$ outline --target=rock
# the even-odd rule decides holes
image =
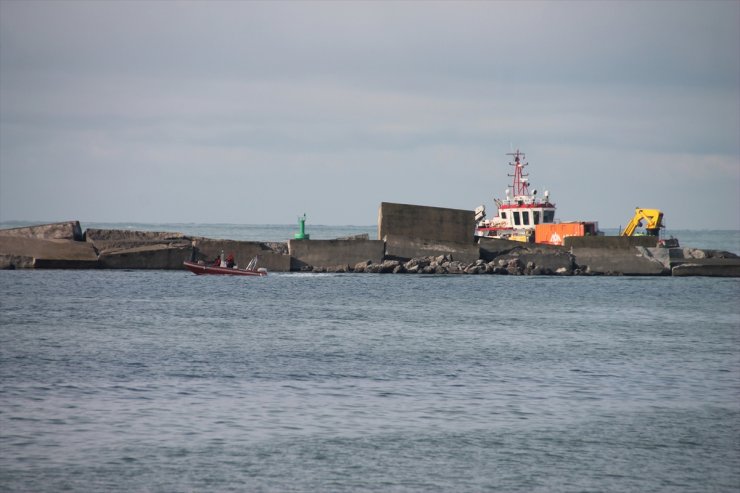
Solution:
[[[510,275],[520,275],[524,272],[522,268],[518,263],[514,262],[510,262],[507,267],[506,269]]]
[[[706,254],[703,250],[692,248],[683,248],[684,258],[692,259],[697,259],[706,258]]]
[[[383,273],[392,273],[395,269],[401,265],[399,261],[395,260],[387,260],[383,261],[380,268],[380,272]]]
[[[338,265],[329,267],[326,268],[326,272],[333,273],[343,273],[352,272],[352,268],[348,265],[342,264]]]
[[[461,262],[457,261],[452,261],[447,265],[447,269],[449,273],[454,274],[460,274],[464,273],[464,269],[465,267]]]
[[[509,259],[509,260],[506,265],[509,269],[513,268],[517,268],[521,267],[521,263],[519,259],[517,258],[512,258],[514,259]]]

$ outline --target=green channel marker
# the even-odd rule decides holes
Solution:
[[[299,216],[298,218],[299,224],[299,233],[296,233],[294,236],[295,239],[303,240],[304,239],[308,240],[310,237],[310,235],[305,233],[305,228],[306,214],[304,213],[303,217]]]

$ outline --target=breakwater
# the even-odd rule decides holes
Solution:
[[[180,270],[184,260],[211,260],[222,251],[233,254],[241,265],[253,257],[259,255],[260,265],[272,272],[350,272],[431,274],[564,275],[665,275],[740,276],[740,260],[734,253],[711,249],[658,247],[655,237],[592,237],[570,238],[564,247],[523,243],[484,238],[476,240],[472,237],[473,211],[400,204],[382,203],[378,215],[378,236],[372,239],[366,234],[328,240],[249,241],[208,238],[174,232],[156,232],[125,229],[87,228],[84,232],[77,221],[0,230],[0,268],[135,269],[155,269]]]

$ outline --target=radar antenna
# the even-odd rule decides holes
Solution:
[[[510,162],[509,165],[515,167],[514,174],[507,175],[514,178],[512,188],[513,188],[514,196],[524,196],[529,195],[527,173],[523,173],[523,168],[529,164],[525,160],[526,156],[517,149],[515,152],[506,154],[509,155],[514,156],[514,163]]]

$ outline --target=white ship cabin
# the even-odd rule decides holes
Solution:
[[[546,223],[554,223],[555,219],[555,209],[551,204],[535,203],[536,204],[508,205],[500,205],[499,208],[500,227],[507,227],[513,229],[525,229],[534,228],[537,224]]]
[[[555,223],[555,205],[549,202],[549,192],[545,192],[544,199],[536,198],[537,190],[533,191],[532,195],[510,197],[507,189],[505,200],[495,199],[498,210],[498,215],[490,220],[485,220],[485,208],[481,207],[476,210],[479,228],[506,229],[518,230],[525,229],[532,229],[538,224]]]

